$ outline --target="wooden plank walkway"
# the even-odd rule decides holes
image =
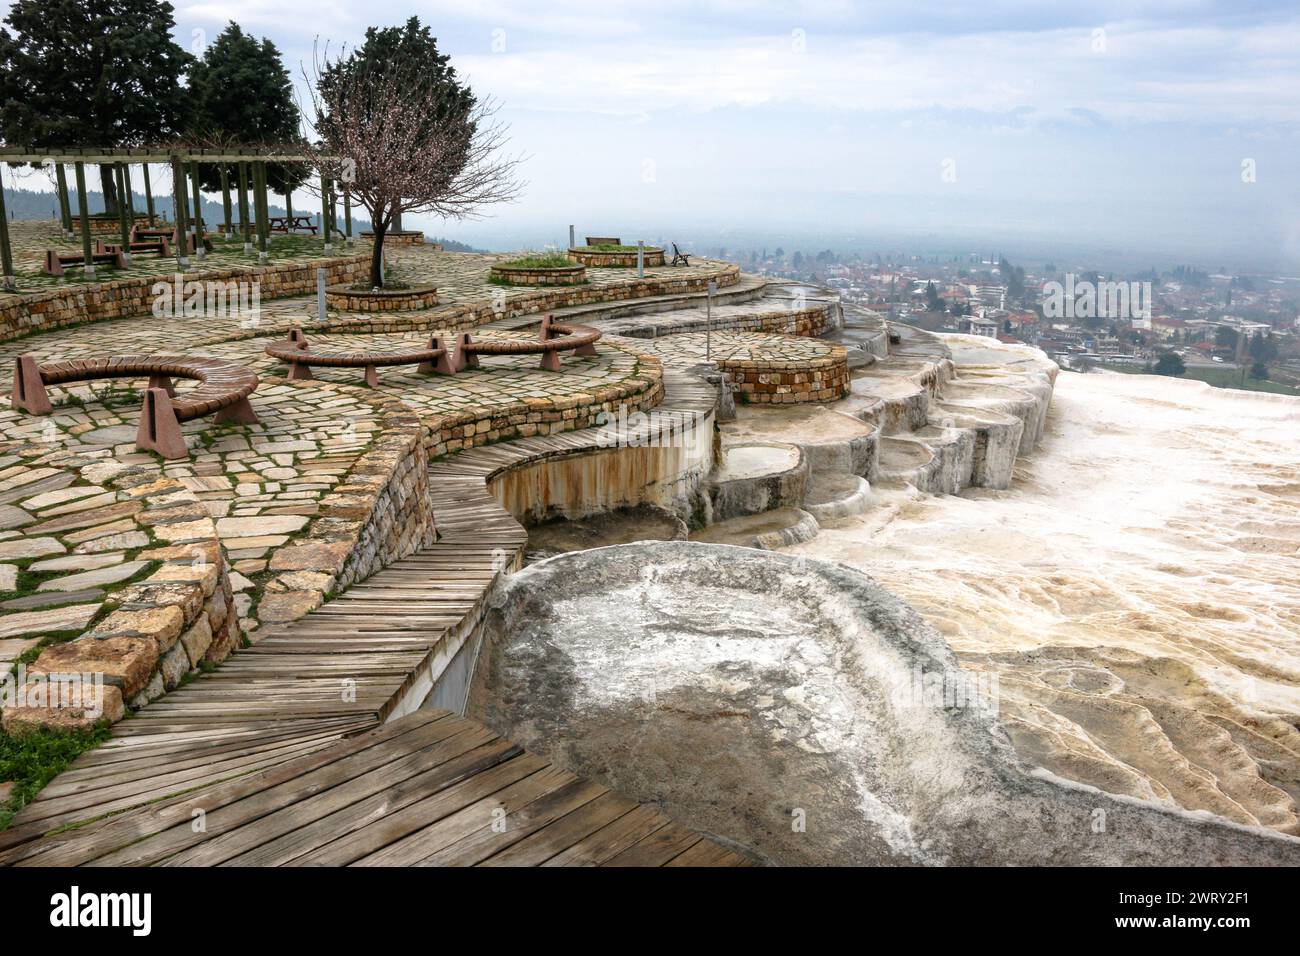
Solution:
[[[476,448],[430,466],[430,495],[440,540],[391,565],[296,622],[273,628],[222,665],[116,725],[108,742],[78,758],[0,833],[0,865],[38,858],[53,839],[63,848],[101,829],[88,822],[150,804],[146,814],[132,813],[128,819],[161,821],[163,812],[249,785],[269,774],[336,760],[366,734],[384,732],[425,697],[431,674],[459,648],[485,610],[488,592],[498,575],[519,566],[528,532],[495,499],[490,486],[498,474],[542,458],[587,454],[601,447],[597,429]],[[695,377],[665,371],[665,401],[656,409],[661,415],[686,417],[713,407],[713,388]],[[80,828],[65,838],[46,835],[74,825]]]
[[[422,710],[316,752],[161,805],[144,806],[81,829],[45,837],[14,863],[21,866],[403,866],[748,866],[750,861],[713,841],[676,824],[659,812],[551,765],[477,723],[442,711]]]

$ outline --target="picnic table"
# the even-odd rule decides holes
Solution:
[[[314,236],[318,231],[318,227],[313,223],[311,215],[295,215],[293,216],[272,216],[268,218],[269,227],[271,231],[288,233],[300,229],[308,229]]]

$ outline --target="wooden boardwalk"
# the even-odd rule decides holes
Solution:
[[[491,483],[498,474],[542,458],[588,454],[600,447],[593,429],[472,449],[430,467],[430,493],[440,540],[393,564],[294,623],[268,629],[256,644],[117,725],[107,743],[79,757],[0,833],[0,864],[40,860],[49,849],[76,856],[82,840],[103,850],[91,859],[115,860],[140,838],[130,827],[159,827],[177,813],[204,808],[203,801],[253,788],[246,796],[276,787],[276,807],[296,813],[293,781],[348,758],[359,742],[403,728],[412,733],[428,724],[428,713],[406,716],[426,697],[433,676],[457,650],[484,611],[489,590],[497,575],[519,566],[528,533],[492,495]],[[667,371],[660,415],[691,415],[713,407],[713,389],[696,378]],[[620,798],[600,793],[602,814]],[[558,779],[564,775],[558,768],[537,767]],[[50,837],[51,831],[75,825],[79,829]],[[716,852],[699,848],[687,860]],[[345,787],[335,799],[354,792]]]
[[[471,866],[746,866],[749,860],[694,832],[673,823],[660,813],[549,764],[478,724],[443,711],[422,710],[319,751],[158,806],[141,807],[87,828],[44,838],[16,863],[26,866],[221,866]]]

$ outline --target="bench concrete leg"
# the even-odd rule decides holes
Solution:
[[[175,397],[176,393],[173,382],[169,376],[160,374],[151,376],[148,382],[148,388],[160,388],[166,391],[170,397]]]
[[[302,328],[298,327],[291,327],[287,336],[287,340],[298,345],[298,347],[305,349],[308,348],[308,341]]]
[[[214,418],[214,422],[221,423],[256,424],[259,420],[247,398],[243,398],[217,412]]]
[[[170,399],[166,391],[160,388],[151,388],[146,391],[138,427],[136,444],[138,449],[156,452],[164,458],[171,460],[188,458],[189,452],[183,437],[180,426]]]
[[[463,332],[458,334],[455,347],[455,358],[453,364],[454,368],[458,371],[465,368],[480,368],[480,363],[478,355],[470,352],[467,347],[471,341],[469,333]]]
[[[439,356],[434,363],[426,362],[419,366],[418,371],[425,372],[436,372],[442,374],[455,374],[456,370],[454,352],[455,346],[450,344],[440,336],[432,336],[429,347],[434,350],[443,349],[443,354]]]
[[[375,367],[368,364],[365,368],[364,377],[365,385],[370,388],[378,388],[379,382]]]
[[[291,380],[313,380],[314,377],[309,366],[303,363],[295,362],[291,362],[288,377]]]
[[[561,371],[560,360],[558,350],[551,350],[543,353],[540,365],[542,369],[554,372]]]
[[[588,344],[578,347],[574,352],[574,356],[595,356],[597,353],[594,344]]]
[[[53,410],[36,361],[32,355],[24,355],[15,360],[11,403],[14,408],[24,410],[33,415],[50,415]]]

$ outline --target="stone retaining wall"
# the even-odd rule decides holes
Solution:
[[[496,406],[486,410],[470,409],[455,415],[444,416],[431,423],[430,454],[435,458],[468,448],[511,439],[538,436],[591,427],[602,412],[616,415],[621,405],[629,411],[646,410],[658,404],[663,397],[663,369],[657,359],[641,355],[637,374],[612,386],[585,393],[552,399],[534,398],[524,399],[507,406]]]
[[[88,217],[89,233],[93,236],[120,236],[120,221],[115,217]],[[134,225],[149,227],[149,217],[145,215],[136,215],[133,221]],[[73,234],[80,237],[81,232],[81,220],[74,212],[73,219]],[[128,222],[128,229],[133,223]]]
[[[434,536],[433,516],[427,498],[427,431],[415,413],[397,400],[377,398],[384,410],[375,442],[349,471],[344,480],[320,501],[318,512],[302,537],[281,547],[273,553],[268,568],[275,576],[265,584],[257,609],[258,619],[266,625],[295,620],[322,604],[330,595],[407,555]],[[350,386],[314,381],[299,386],[342,391]]]
[[[150,314],[155,296],[152,290],[155,283],[170,281],[172,274],[82,284],[15,298],[0,306],[0,341],[8,341],[29,334],[86,322]],[[327,283],[352,283],[369,273],[369,254],[328,259],[302,260],[265,266],[206,270],[198,266],[185,273],[186,281],[255,281],[260,283],[260,298],[270,299],[315,292],[316,268],[325,268]]]
[[[113,548],[126,551],[122,567],[152,569],[148,575],[107,593],[84,633],[70,640],[47,645],[26,673],[36,679],[23,687],[29,706],[5,706],[1,719],[6,732],[17,733],[44,726],[85,728],[102,719],[113,722],[124,716],[124,706],[143,707],[174,688],[203,662],[218,662],[229,655],[238,641],[239,631],[229,579],[214,524],[202,502],[175,478],[163,477],[150,465],[125,466],[99,456],[66,454],[58,464],[77,473],[80,481],[96,480],[113,502],[45,519],[30,532],[74,549],[68,560],[88,559]],[[69,687],[70,675],[101,674],[104,684],[98,715],[84,698],[72,706],[31,706],[41,692],[40,679]]]

